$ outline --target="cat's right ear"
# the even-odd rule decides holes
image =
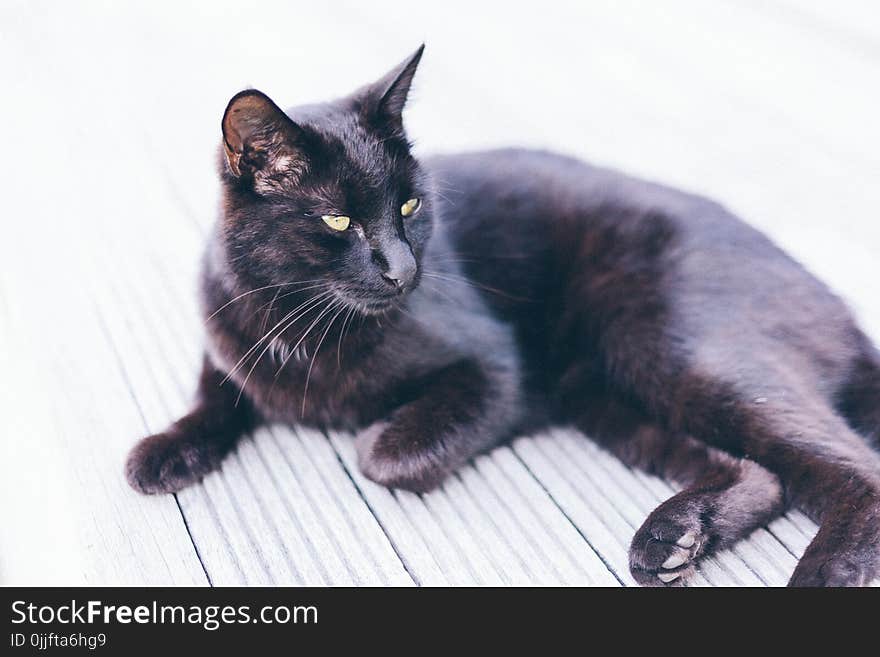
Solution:
[[[250,89],[238,93],[228,103],[222,122],[223,144],[229,171],[236,177],[252,177],[258,186],[271,181],[280,182],[284,177],[294,176],[302,171],[306,164],[302,143],[302,131],[270,98],[260,91]]]

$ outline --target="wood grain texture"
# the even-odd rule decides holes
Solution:
[[[121,473],[124,454],[137,437],[158,430],[186,409],[200,359],[202,332],[193,294],[201,243],[216,209],[215,159],[221,111],[233,92],[255,85],[287,105],[340,95],[377,76],[426,39],[428,46],[406,121],[421,153],[520,144],[556,149],[716,197],[768,233],[849,300],[869,332],[880,340],[880,295],[863,282],[877,279],[880,193],[880,90],[880,21],[875,3],[800,0],[642,3],[605,0],[498,9],[476,3],[419,8],[399,0],[343,1],[305,7],[286,2],[189,4],[146,4],[8,2],[0,10],[0,75],[4,80],[3,212],[0,216],[0,370],[8,383],[0,400],[0,494],[0,584],[631,585],[626,548],[644,517],[675,490],[669,483],[632,471],[575,432],[563,428],[523,437],[475,460],[434,493],[422,496],[384,490],[358,473],[350,436],[270,426],[245,439],[217,473],[179,495],[147,499],[128,490]],[[702,562],[694,585],[783,585],[817,527],[794,511],[727,551]]]

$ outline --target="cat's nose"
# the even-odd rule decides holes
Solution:
[[[400,250],[389,257],[386,255],[385,261],[386,265],[383,269],[382,274],[382,278],[388,283],[394,286],[396,292],[401,292],[412,282],[415,277],[417,266],[411,251],[408,249]]]
[[[414,279],[416,271],[416,265],[414,259],[411,257],[401,262],[390,264],[386,271],[382,272],[382,276],[384,280],[395,287],[396,291],[400,292]]]
[[[406,283],[403,279],[397,278],[393,275],[388,273],[383,273],[382,276],[386,281],[395,286],[398,291],[404,287]]]
[[[414,280],[417,270],[417,264],[413,253],[409,245],[398,239],[381,238],[373,254],[374,259],[379,265],[383,280],[394,286],[396,292],[401,292]]]

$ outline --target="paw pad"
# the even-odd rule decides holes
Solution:
[[[679,585],[693,573],[695,560],[699,554],[705,540],[697,528],[683,529],[680,522],[659,521],[650,518],[637,533],[630,548],[630,569],[635,579],[641,584],[650,586]]]

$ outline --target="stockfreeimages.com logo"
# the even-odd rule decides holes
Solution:
[[[316,624],[319,618],[316,606],[300,606],[270,605],[254,610],[248,605],[237,606],[227,605],[164,605],[154,601],[146,605],[110,605],[98,600],[92,600],[82,603],[72,599],[69,604],[53,605],[37,605],[20,600],[12,602],[12,623],[37,625],[46,624],[167,624],[187,624],[198,625],[209,631],[216,630],[225,624],[261,623],[266,624]]]

